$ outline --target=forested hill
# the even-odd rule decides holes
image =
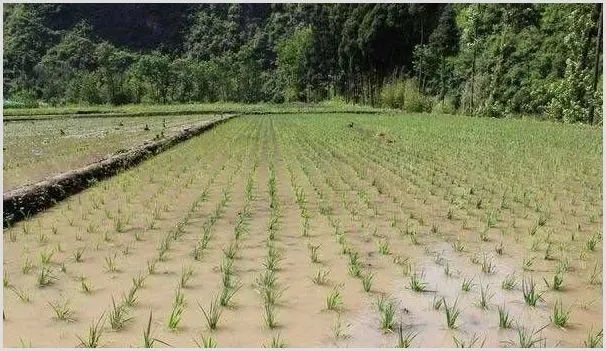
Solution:
[[[486,116],[533,115],[569,122],[602,122],[602,51],[601,4],[99,4],[4,4],[4,98],[27,103],[41,102],[52,103],[117,104],[147,102],[169,103],[223,101],[252,102],[315,101],[339,98],[349,102],[395,107],[406,110],[473,114]]]

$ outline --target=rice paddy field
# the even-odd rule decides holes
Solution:
[[[218,116],[217,115],[205,115],[168,116],[160,117],[109,117],[72,119],[60,117],[46,120],[28,120],[12,121],[4,123],[4,160],[3,164],[4,174],[4,191],[10,190],[18,186],[38,181],[53,175],[98,161],[118,151],[127,149],[159,136],[169,136],[189,126]]]
[[[47,210],[4,230],[4,347],[197,347],[598,347],[602,345],[602,249],[602,130],[594,127],[531,121],[401,114],[300,114],[241,115],[61,202]],[[38,122],[28,130],[5,124],[5,191],[8,177],[19,178],[7,165],[23,158],[11,143],[11,138],[33,138],[47,129]],[[72,136],[104,129],[112,138],[94,140],[88,147],[102,151],[126,134],[109,133],[116,121],[86,121],[60,127]],[[70,143],[52,138],[53,148],[70,150],[59,158],[58,169],[79,162]],[[130,142],[138,136],[142,121],[125,119],[123,129],[135,124]],[[36,165],[20,166],[22,174],[35,174]],[[176,125],[190,121],[171,119]]]

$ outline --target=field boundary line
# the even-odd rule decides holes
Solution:
[[[195,136],[211,129],[220,124],[240,115],[238,114],[231,114],[197,124],[183,129],[177,134],[155,141],[148,140],[125,151],[116,153],[109,157],[82,167],[65,172],[35,183],[24,185],[3,194],[3,226],[6,227],[31,216],[52,206],[60,201],[88,188],[100,180],[108,178],[137,165],[143,161]]]
[[[216,114],[238,114],[247,115],[296,114],[375,114],[400,113],[400,111],[369,111],[347,110],[321,111],[294,110],[274,111],[264,111],[216,110],[185,110],[172,112],[166,111],[132,112],[118,113],[114,112],[102,113],[92,113],[88,114],[84,113],[73,114],[51,114],[29,115],[10,115],[2,117],[4,122],[44,121],[48,120],[65,119],[94,118],[113,118],[144,117],[167,116],[201,115]]]

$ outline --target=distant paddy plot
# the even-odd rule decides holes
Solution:
[[[188,126],[217,117],[217,115],[201,115],[138,117],[60,118],[49,120],[11,121],[4,124],[4,192],[22,185],[42,180],[47,177],[95,162],[121,150],[130,148],[150,139],[172,135]]]

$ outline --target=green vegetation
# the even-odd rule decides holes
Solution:
[[[328,100],[337,105],[352,103],[399,108],[412,112],[461,113],[497,117],[517,115],[538,115],[559,121],[601,123],[601,31],[598,25],[602,4],[235,4],[147,4],[142,6],[14,4],[5,6],[4,85],[5,109],[65,104],[116,105],[147,103],[236,102],[316,102]],[[153,35],[140,27],[139,18],[145,18],[154,29]],[[171,16],[157,17],[158,12],[169,12]],[[100,111],[105,107],[93,107],[87,111]]]

